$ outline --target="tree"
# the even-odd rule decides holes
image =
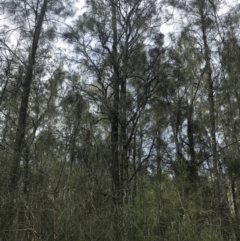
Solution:
[[[9,190],[9,203],[7,203],[7,213],[10,221],[3,220],[6,226],[10,226],[15,216],[14,212],[14,208],[18,190],[18,183],[20,176],[20,166],[22,161],[24,160],[25,166],[28,170],[29,161],[27,156],[29,152],[26,143],[27,125],[28,127],[30,109],[29,106],[30,95],[33,82],[39,71],[41,72],[40,60],[47,49],[46,41],[52,38],[54,34],[52,27],[45,24],[47,19],[51,23],[52,19],[48,19],[54,14],[58,14],[63,10],[64,4],[61,2],[49,1],[45,0],[27,1],[28,0],[17,3],[14,1],[5,1],[0,4],[5,10],[7,15],[13,26],[17,26],[19,30],[18,33],[22,42],[27,41],[21,44],[21,50],[20,57],[16,53],[17,60],[23,59],[19,64],[19,76],[22,82],[21,85],[22,90],[20,94],[21,96],[17,120],[16,129],[14,140],[13,153],[11,160],[10,174],[10,178],[8,186]],[[36,128],[33,126],[34,132],[36,132]],[[10,50],[6,44],[4,46]]]
[[[84,85],[91,86],[92,90],[84,89],[90,95],[95,106],[99,106],[102,112],[109,119],[111,132],[111,143],[112,161],[111,165],[112,185],[112,196],[115,203],[122,203],[124,199],[128,199],[129,160],[128,151],[133,139],[133,135],[139,115],[142,110],[147,103],[147,99],[150,94],[152,86],[156,83],[155,79],[151,78],[151,67],[147,61],[145,67],[147,72],[139,76],[137,72],[138,68],[133,61],[137,59],[139,49],[137,44],[146,36],[151,33],[155,34],[158,32],[157,27],[160,22],[156,19],[156,4],[152,1],[112,1],[109,6],[107,2],[97,1],[88,1],[88,11],[79,17],[73,28],[65,33],[64,37],[74,44],[75,48],[79,54],[77,61],[92,75]],[[133,82],[138,82],[146,87],[141,89],[136,95],[145,97],[136,101],[131,94],[131,87],[130,78]],[[129,110],[127,104],[130,97],[135,102]],[[145,48],[147,44],[142,44],[141,48]]]

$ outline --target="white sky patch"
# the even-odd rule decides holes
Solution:
[[[79,7],[77,8],[81,10],[85,4],[85,0],[80,0],[80,1],[76,3],[76,6]]]

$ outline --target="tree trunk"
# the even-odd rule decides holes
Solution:
[[[196,157],[195,150],[194,145],[195,147],[193,132],[193,105],[191,102],[191,104],[188,108],[187,127],[188,144],[189,146],[190,160],[188,174],[189,180],[194,187],[195,182],[196,183],[198,175],[196,161]]]
[[[128,188],[129,183],[128,178],[129,180],[128,165],[128,160],[127,151],[129,148],[129,143],[127,139],[127,119],[126,112],[127,114],[126,98],[127,78],[127,74],[128,54],[128,42],[127,29],[125,33],[126,37],[125,44],[123,51],[123,68],[122,66],[123,72],[121,80],[121,99],[120,103],[121,109],[121,156],[122,174],[121,172],[122,180],[122,185],[121,189],[123,190],[124,200],[122,201],[128,203],[129,187]],[[128,27],[127,25],[126,28]]]
[[[117,30],[116,7],[116,1],[113,0],[111,3],[112,19],[113,42],[112,47],[112,55],[113,73],[112,80],[113,78],[114,92],[114,99],[112,112],[111,125],[111,140],[112,162],[112,171],[111,169],[112,177],[112,195],[114,203],[117,204],[121,203],[120,199],[121,189],[119,171],[119,154],[118,150],[119,140],[119,129],[118,131],[119,125],[119,72],[117,62]]]
[[[157,134],[156,138],[157,138],[156,150],[157,158],[156,156],[157,160],[157,174],[161,175],[162,171],[161,166],[161,134],[159,126],[157,132],[156,136]]]
[[[37,22],[35,29],[32,43],[30,52],[28,58],[28,63],[26,69],[26,74],[23,85],[23,89],[20,107],[18,118],[17,130],[16,131],[14,146],[14,150],[13,157],[11,161],[10,177],[9,184],[9,198],[6,210],[8,218],[8,222],[4,225],[5,227],[11,225],[16,214],[14,213],[15,199],[17,188],[18,181],[20,177],[20,173],[19,172],[21,160],[23,158],[22,154],[24,147],[25,138],[27,121],[27,117],[29,98],[33,76],[33,72],[38,44],[40,36],[41,30],[47,7],[48,0],[44,0]]]
[[[133,142],[133,172],[136,173],[137,171],[137,165],[136,160],[137,162],[136,158],[137,152],[136,134],[136,132],[134,133]],[[133,180],[133,199],[132,197],[133,201],[134,201],[137,195],[137,174],[136,174]]]
[[[31,49],[29,55],[28,66],[27,64],[26,74],[23,85],[23,89],[18,119],[17,129],[15,139],[14,153],[11,170],[10,176],[10,188],[13,189],[16,187],[19,177],[19,169],[24,142],[27,119],[27,114],[28,108],[29,98],[31,87],[33,76],[33,70],[35,62],[36,54],[42,26],[45,15],[47,8],[47,0],[44,0],[42,8],[39,16],[37,22],[33,38]]]
[[[213,161],[213,170],[215,181],[216,183],[214,193],[215,191],[216,206],[219,206],[220,202],[220,195],[219,182],[218,161],[217,143],[216,139],[215,130],[216,132],[215,115],[215,107],[214,94],[212,76],[212,72],[210,58],[210,50],[208,44],[206,32],[206,17],[204,14],[204,4],[203,2],[200,8],[201,22],[202,37],[204,45],[204,52],[205,66],[205,70],[207,74],[208,92],[209,112],[210,126],[211,146]]]

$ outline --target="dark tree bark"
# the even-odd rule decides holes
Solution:
[[[196,158],[194,138],[193,131],[193,105],[191,102],[191,104],[188,108],[187,125],[187,129],[188,143],[190,156],[189,171],[188,169],[189,175],[189,180],[192,184],[196,183],[198,175],[197,171],[197,167]]]
[[[213,172],[217,182],[215,192],[216,197],[219,201],[220,197],[219,182],[218,162],[219,162],[218,158],[217,145],[216,136],[215,109],[214,93],[212,77],[211,59],[210,54],[210,50],[207,39],[206,28],[206,17],[204,11],[207,11],[204,9],[205,1],[202,1],[199,8],[201,20],[201,24],[202,36],[204,47],[205,68],[206,74],[207,72],[208,93],[209,111],[210,127],[211,145],[213,161]]]
[[[119,140],[119,93],[119,71],[117,63],[117,41],[118,43],[117,31],[116,6],[116,1],[111,1],[112,23],[113,38],[112,51],[113,73],[112,80],[113,78],[114,88],[114,96],[112,112],[111,125],[111,140],[112,162],[112,194],[114,203],[120,203],[121,189],[120,181],[119,168],[119,154],[118,150]]]
[[[10,177],[10,188],[13,189],[16,187],[19,177],[19,169],[24,143],[25,134],[27,119],[27,114],[28,108],[29,98],[33,76],[33,71],[36,57],[36,53],[38,48],[38,44],[41,32],[41,30],[47,7],[48,0],[44,0],[37,22],[34,33],[31,49],[29,54],[27,67],[26,74],[23,85],[23,89],[18,119],[17,129],[15,139],[14,153],[11,170]]]

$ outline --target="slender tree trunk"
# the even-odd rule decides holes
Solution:
[[[195,150],[194,145],[195,147],[193,132],[193,105],[192,102],[188,109],[187,126],[187,130],[189,149],[190,155],[189,172],[189,180],[191,183],[191,185],[195,183],[197,180],[198,173],[197,172],[196,157]]]
[[[231,189],[233,205],[235,217],[234,220],[234,228],[236,237],[236,241],[240,241],[240,234],[239,225],[240,221],[239,216],[239,212],[237,204],[237,200],[235,186],[235,179],[234,181],[232,177],[231,179]]]
[[[29,193],[29,183],[30,185],[29,178],[29,160],[30,162],[29,155],[29,148],[27,147],[25,147],[24,165],[24,184],[23,191],[25,195],[28,195]]]
[[[122,187],[124,197],[123,198],[126,203],[128,202],[128,196],[129,192],[128,181],[129,177],[128,168],[128,161],[127,150],[129,149],[129,145],[127,139],[127,119],[126,112],[127,114],[126,98],[127,78],[128,50],[128,43],[127,30],[125,34],[126,36],[125,45],[123,51],[123,72],[121,80],[121,98],[120,102],[121,110],[121,155],[122,175],[121,173],[122,179]]]
[[[177,113],[176,120],[172,118],[171,117],[171,122],[173,131],[174,141],[176,153],[176,160],[172,165],[176,178],[181,177],[181,173],[182,175],[180,168],[182,165],[182,154],[178,137],[179,135],[180,117],[180,104],[177,111]]]
[[[31,87],[33,76],[33,70],[35,62],[36,54],[42,26],[45,15],[47,8],[47,4],[48,0],[44,0],[42,8],[39,16],[37,22],[33,38],[31,49],[29,54],[29,58],[27,67],[26,74],[23,85],[23,89],[18,119],[17,129],[15,139],[14,153],[11,170],[10,177],[10,188],[13,189],[16,187],[19,177],[19,169],[24,142],[27,119],[27,114],[28,108],[29,98]]]
[[[120,183],[119,168],[119,153],[118,149],[119,143],[119,93],[119,72],[117,62],[117,31],[116,6],[116,0],[112,0],[111,2],[112,20],[113,41],[112,48],[112,53],[113,73],[114,93],[113,95],[114,97],[112,113],[111,124],[111,140],[112,162],[112,171],[111,169],[112,177],[112,194],[114,203],[118,204],[121,203],[120,198],[121,187]]]
[[[136,158],[137,150],[136,135],[136,131],[133,138],[133,172],[136,173],[137,169]],[[137,174],[136,174],[133,180],[133,201],[136,198],[137,194]]]
[[[156,150],[157,154],[156,152],[157,156],[157,174],[161,175],[162,171],[161,166],[161,140],[160,127],[157,131],[157,141]]]
[[[37,20],[37,24],[36,24],[33,38],[30,51],[28,58],[28,63],[26,69],[26,74],[23,85],[23,89],[19,112],[18,117],[18,121],[16,133],[15,137],[13,159],[12,157],[11,164],[9,186],[9,191],[8,202],[6,208],[6,216],[8,217],[8,221],[0,225],[5,228],[10,227],[17,213],[14,213],[15,199],[18,181],[20,177],[19,168],[20,170],[20,164],[23,157],[24,159],[24,154],[22,157],[22,153],[24,148],[25,136],[27,121],[27,117],[29,98],[33,76],[33,72],[38,44],[42,27],[43,22],[47,8],[48,0],[44,0],[41,10]]]
[[[216,137],[215,110],[214,91],[213,87],[212,74],[210,55],[210,50],[208,44],[206,32],[206,25],[205,21],[206,16],[204,14],[204,7],[202,6],[200,8],[201,21],[201,25],[202,35],[204,46],[204,51],[205,65],[206,63],[205,69],[207,74],[208,92],[209,111],[210,127],[211,145],[213,161],[213,171],[216,184],[215,186],[215,190],[216,206],[219,206],[220,202],[220,194],[218,164],[218,159],[217,144]],[[201,4],[203,5],[204,3]]]
[[[143,142],[143,129],[141,121],[140,120],[139,129],[139,135],[138,139],[139,137],[137,144],[137,156],[138,164],[136,165],[141,166],[142,158]],[[138,176],[138,180],[139,180],[138,184],[140,185],[137,186],[137,190],[139,190],[137,194],[144,196],[142,195],[144,195],[143,182],[143,177],[142,173],[137,173],[136,176]]]

